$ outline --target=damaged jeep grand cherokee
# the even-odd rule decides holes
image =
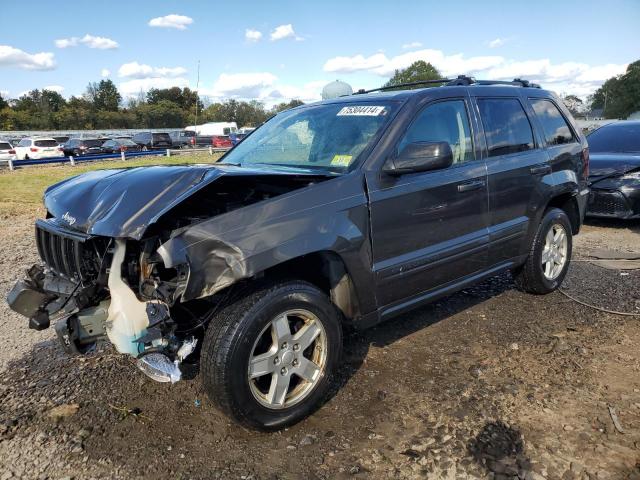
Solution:
[[[81,355],[91,350],[98,341],[110,341],[118,352],[134,357],[141,370],[156,381],[175,382],[197,364],[209,398],[222,410],[240,422],[260,429],[277,429],[296,422],[319,407],[331,389],[330,380],[340,365],[343,326],[365,328],[509,269],[522,289],[537,294],[552,292],[562,283],[571,257],[572,237],[581,227],[587,195],[588,153],[586,142],[565,107],[554,95],[519,80],[506,85],[460,79],[442,87],[362,93],[288,110],[273,117],[213,165],[168,166],[92,171],[52,185],[45,193],[46,218],[36,221],[36,244],[43,264],[34,265],[8,295],[11,308],[28,318],[31,329],[42,330],[53,324],[66,351]]]

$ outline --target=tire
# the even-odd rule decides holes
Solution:
[[[290,281],[258,287],[224,308],[214,316],[205,335],[201,356],[201,372],[205,390],[212,401],[225,413],[244,425],[261,430],[272,431],[294,424],[312,413],[324,402],[331,390],[333,375],[338,367],[342,349],[342,335],[340,313],[323,292],[307,282]],[[282,326],[284,318],[291,334],[277,327],[285,335],[277,334],[275,324]],[[306,382],[297,372],[314,372]],[[317,333],[316,339],[305,348],[312,330]],[[284,390],[279,382],[286,382],[288,388],[283,395],[277,395]],[[250,359],[263,361],[254,363],[260,368],[250,366]],[[250,378],[250,368],[254,368],[254,379]],[[282,315],[289,311],[287,318]]]
[[[142,151],[146,151],[145,152],[149,150],[147,146],[146,145],[142,147]]]
[[[552,208],[546,211],[539,225],[525,263],[514,272],[514,277],[517,287],[523,291],[534,294],[548,294],[560,287],[566,275],[570,262],[572,250],[572,229],[570,221],[567,215],[562,209]],[[553,228],[551,235],[555,240],[557,232],[563,231],[566,236],[566,243],[563,248],[547,249],[547,237]],[[564,257],[562,265],[557,264],[550,269],[546,268],[555,254],[555,258]],[[556,259],[551,262],[556,263]]]
[[[30,158],[28,154],[25,154],[23,159],[25,160],[29,160]]]

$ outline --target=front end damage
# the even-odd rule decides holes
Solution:
[[[173,383],[181,378],[181,364],[196,348],[198,340],[189,330],[189,321],[186,329],[171,318],[169,305],[164,297],[171,297],[178,283],[177,279],[164,283],[157,277],[158,273],[144,247],[136,249],[137,242],[127,245],[127,240],[93,237],[65,230],[54,220],[38,221],[36,229],[38,249],[45,266],[35,265],[28,270],[26,279],[18,282],[9,294],[7,300],[12,309],[29,318],[29,327],[40,331],[55,323],[55,331],[65,350],[71,354],[84,354],[94,349],[98,341],[109,341],[117,351],[137,358],[140,369],[155,380]],[[136,283],[136,277],[147,274]],[[143,289],[148,295],[139,294]]]
[[[325,180],[332,176],[295,172],[249,175],[246,169],[226,172],[217,169],[198,173],[184,168],[169,168],[163,178],[154,166],[150,174],[161,180],[156,194],[145,186],[140,197],[133,197],[134,182],[143,179],[140,170],[131,170],[126,174],[108,172],[77,177],[50,189],[45,195],[48,219],[36,221],[36,242],[43,265],[34,265],[8,295],[9,307],[29,319],[30,328],[41,331],[53,324],[65,351],[74,354],[84,354],[93,350],[98,342],[107,341],[119,352],[134,357],[143,372],[157,381],[176,382],[196,363],[208,320],[229,293],[228,286],[258,273],[267,263],[253,264],[250,260],[275,247],[277,253],[268,253],[272,263],[281,261],[287,241],[282,235],[294,235],[301,223],[292,214],[292,201],[284,199],[285,194]],[[265,211],[282,220],[286,212],[292,219],[274,221],[271,228],[258,233],[249,227],[265,217]],[[180,200],[164,208],[152,202],[164,201],[165,192],[176,192]],[[336,224],[335,210],[326,211],[325,223]],[[199,249],[187,248],[184,242],[197,244]],[[288,221],[296,221],[290,229],[285,226]],[[244,243],[237,240],[234,235],[242,235]],[[327,230],[320,221],[317,228]]]

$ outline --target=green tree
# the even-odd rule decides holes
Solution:
[[[294,99],[288,102],[283,102],[273,106],[271,109],[271,113],[274,114],[299,106],[304,105],[304,102],[301,101],[297,99]]]
[[[591,98],[591,109],[597,109],[601,108],[604,110],[603,114],[605,118],[616,118],[625,119],[631,114],[640,110],[640,59],[628,65],[626,72],[624,74],[610,78],[595,92]]]
[[[92,103],[95,110],[98,111],[102,110],[114,112],[118,111],[122,98],[115,85],[112,80],[108,79],[106,80],[102,80],[98,83],[94,82],[89,84],[85,95],[88,100]]]
[[[203,110],[203,105],[196,92],[186,87],[182,89],[178,87],[174,87],[166,89],[156,89],[154,88],[148,91],[146,95],[146,101],[150,104],[156,104],[162,100],[171,101],[186,110],[196,109],[195,108],[197,102],[199,110]]]
[[[55,113],[59,111],[66,105],[66,101],[59,93],[48,90],[41,90],[35,89],[22,96],[15,101],[13,108],[17,115],[13,118],[16,124],[16,128],[39,129],[54,129],[58,126],[55,123]]]
[[[236,122],[239,127],[246,126],[258,126],[271,116],[262,103],[255,100],[248,102],[232,99],[221,103],[215,103],[207,107],[203,112],[202,118],[206,122],[215,122],[219,121]]]
[[[401,84],[427,80],[434,80],[441,79],[442,77],[441,73],[430,63],[420,60],[415,62],[405,69],[395,70],[394,74],[389,81],[384,84],[384,87],[389,87]],[[418,86],[417,88],[421,88],[424,86]]]
[[[9,103],[1,97],[3,96],[1,94],[0,96],[0,110],[2,110],[9,107]]]

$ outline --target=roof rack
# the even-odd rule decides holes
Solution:
[[[423,85],[443,84],[443,86],[459,86],[482,85],[503,85],[518,86],[528,88],[542,88],[539,84],[533,83],[526,80],[517,78],[512,81],[482,80],[477,80],[473,77],[462,75],[460,75],[454,79],[449,79],[445,78],[432,80],[428,80],[405,83],[398,84],[390,86],[385,86],[368,90],[361,89],[355,92],[355,94],[365,94],[380,91],[384,91],[416,86]]]

